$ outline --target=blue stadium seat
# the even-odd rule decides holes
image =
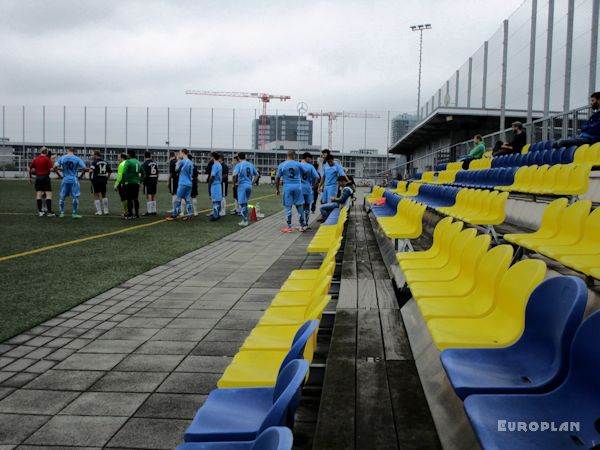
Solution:
[[[415,173],[415,174],[412,178],[412,180],[420,180],[422,177],[423,173],[417,172],[419,173]]]
[[[261,433],[255,441],[225,442],[190,442],[179,445],[175,450],[291,450],[293,446],[293,436],[291,430],[286,427],[270,427]]]
[[[238,388],[216,389],[211,392],[202,407],[197,411],[192,423],[184,433],[184,442],[250,441],[256,439],[257,435],[267,428],[274,426],[293,426],[292,422],[301,392],[301,388],[309,369],[309,363],[305,360],[293,360],[283,368],[277,378],[277,384],[273,387],[257,388]]]
[[[529,152],[533,152],[537,151],[540,145],[540,143],[536,143],[534,144],[529,148]]]
[[[545,142],[544,149],[549,150],[551,150],[553,147],[554,142],[553,140],[549,140]]]
[[[573,337],[583,317],[588,295],[586,284],[578,277],[563,276],[549,279],[540,284],[533,292],[527,305],[525,316],[525,329],[520,339],[514,344],[508,347],[489,349],[447,349],[442,352],[441,361],[458,396],[463,399],[472,394],[486,394],[547,392],[562,382],[568,370],[568,360]]]
[[[371,207],[373,214],[377,217],[390,217],[395,215],[397,211],[398,204],[401,199],[401,197],[389,191],[385,191],[382,197],[386,200],[385,204],[379,206],[375,205]]]
[[[545,150],[541,152],[543,156],[542,163],[543,164],[551,165],[552,161],[552,158],[553,150]]]
[[[497,395],[470,395],[464,402],[465,409],[481,447],[487,449],[534,449],[557,450],[591,448],[596,448],[600,440],[600,384],[597,379],[600,368],[600,352],[597,347],[600,340],[600,311],[596,311],[583,322],[576,332],[571,349],[568,374],[565,380],[558,388],[545,394]],[[527,430],[510,432],[519,422],[523,422]],[[561,425],[568,427],[569,432],[552,430],[552,424],[558,429]],[[539,427],[536,432],[529,432],[532,422]]]
[[[569,164],[573,162],[574,160],[575,151],[577,150],[577,146],[571,146],[573,147],[566,148],[561,163],[564,164]]]
[[[543,165],[543,159],[544,155],[543,151],[536,151],[533,163],[534,164],[539,166]]]
[[[561,162],[562,156],[565,152],[565,148],[564,147],[562,148],[553,150],[550,164],[553,165],[560,164]]]
[[[448,163],[442,163],[435,166],[435,171],[439,172],[440,171],[446,170],[447,164]]]
[[[323,222],[323,225],[334,225],[338,223],[338,218],[339,220],[341,209],[343,208],[337,207],[339,208],[334,209],[327,218],[325,222]]]

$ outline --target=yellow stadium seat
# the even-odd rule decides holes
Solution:
[[[484,197],[484,201],[480,210],[465,216],[461,219],[471,224],[482,225],[496,225],[501,224],[505,221],[506,215],[506,202],[508,198],[508,192],[499,193],[495,192],[490,192]]]
[[[471,229],[464,230],[454,239],[450,253],[444,265],[440,267],[435,267],[436,263],[428,265],[428,268],[412,269],[403,270],[406,280],[410,285],[415,282],[420,281],[445,281],[452,280],[457,277],[460,271],[460,262],[463,252],[467,250],[470,246],[474,244],[476,236],[476,230]]]
[[[542,189],[543,183],[547,173],[548,173],[550,166],[548,165],[542,165],[537,168],[528,184],[521,187],[520,192],[532,193],[536,193]]]
[[[380,226],[388,238],[397,239],[413,239],[419,237],[422,233],[422,218],[426,208],[426,204],[420,204],[408,199],[403,199],[399,202],[396,215],[391,217],[380,217],[377,219]]]
[[[589,275],[597,279],[600,279],[600,268],[596,268],[598,269],[593,269],[591,270]]]
[[[329,295],[313,297],[308,305],[304,306],[274,307],[269,307],[258,322],[257,326],[273,326],[296,325],[301,324],[309,320],[320,320],[324,309],[331,299]]]
[[[478,235],[468,247],[468,251],[464,251],[458,264],[458,273],[457,277],[449,281],[437,280],[410,283],[410,289],[413,296],[417,300],[428,297],[437,297],[441,296],[452,297],[457,297],[466,295],[472,291],[475,285],[475,278],[479,262],[486,253],[492,238],[488,235]]]
[[[527,187],[531,185],[531,181],[537,171],[538,166],[532,165],[534,166],[524,166],[519,168],[515,174],[515,176],[513,184],[508,186],[496,186],[495,188],[496,190],[513,192],[518,192]]]
[[[550,238],[531,237],[519,239],[519,245],[536,251],[543,246],[550,245],[572,245],[578,242],[581,237],[585,220],[589,213],[591,208],[591,202],[588,200],[580,200],[567,207],[561,216],[557,233]]]
[[[530,146],[530,144],[525,144],[522,149],[521,152],[521,154],[525,154],[528,153]]]
[[[590,146],[589,144],[585,144],[578,147],[574,155],[574,159],[573,162],[579,164],[583,164],[587,163],[586,159]]]
[[[372,192],[364,196],[367,203],[369,203],[369,204],[378,199],[380,199],[385,191],[385,188],[378,186],[374,186]]]
[[[534,239],[534,240],[541,239],[541,240],[550,239],[558,233],[560,224],[560,219],[568,204],[568,200],[564,197],[555,200],[548,205],[545,209],[542,217],[540,227],[536,232],[530,233],[525,233],[505,234],[504,238],[506,241],[521,245],[521,240]]]
[[[441,351],[448,348],[491,348],[504,347],[512,344],[520,337],[524,329],[525,311],[528,299],[534,289],[544,278],[546,267],[542,261],[530,259],[521,261],[513,266],[504,275],[497,290],[497,299],[492,310],[485,316],[474,318],[435,318],[428,320],[427,324],[436,347]]]
[[[559,244],[552,240],[552,244],[539,246],[538,250],[540,253],[560,261],[563,256],[596,255],[598,259],[598,266],[600,266],[600,208],[598,208],[588,215],[583,226],[582,233],[576,243]]]
[[[462,165],[463,163],[459,161],[460,162],[456,162],[448,163],[445,170],[456,171],[462,170]]]
[[[392,190],[391,191],[391,192],[399,194],[405,193],[409,183],[406,181],[399,181],[396,188]]]
[[[491,168],[492,159],[490,158],[482,158],[480,159],[472,160],[469,165],[468,170],[480,170],[487,169]]]
[[[600,267],[600,254],[596,254],[592,255],[587,255],[565,256],[560,258],[560,262],[567,266],[585,274],[591,275],[592,273],[597,271]]]
[[[578,195],[585,194],[589,189],[589,178],[591,170],[591,166],[589,165],[571,164],[568,181],[566,185],[554,191],[555,194],[562,195]]]
[[[456,178],[457,171],[453,171],[445,170],[439,172],[436,180],[431,182],[433,184],[440,184],[453,183],[455,180],[455,176]]]
[[[488,251],[481,260],[477,268],[476,282],[473,290],[464,296],[454,297],[440,296],[417,299],[417,305],[424,319],[428,320],[435,317],[481,317],[487,314],[493,309],[497,291],[502,278],[510,266],[513,250],[510,245],[499,245]]]
[[[476,236],[477,231],[472,228],[461,231],[462,227],[462,222],[454,222],[451,229],[447,234],[446,237],[442,242],[442,246],[439,253],[436,257],[428,259],[419,259],[403,260],[399,261],[400,266],[403,271],[426,269],[439,269],[447,265],[452,254],[458,252],[462,252],[463,247],[468,241]]]
[[[591,146],[590,147],[586,153],[586,163],[592,166],[599,166],[600,164],[600,143],[596,143]]]
[[[421,183],[419,182],[411,182],[407,187],[405,191],[403,192],[397,191],[396,194],[402,196],[417,196],[419,192],[419,190]]]
[[[330,264],[334,265],[333,269],[335,269],[335,258],[339,249],[341,245],[342,238],[340,237],[335,244],[327,253],[318,269],[301,269],[293,270],[287,280],[313,280],[321,277],[328,272],[328,269],[331,269]]]
[[[284,326],[266,326],[254,328],[244,342],[239,351],[262,350],[267,350],[288,351],[291,347],[295,336],[301,324],[296,325]],[[315,334],[312,339],[307,344],[307,348],[310,344],[314,350],[316,337]]]
[[[268,308],[278,307],[299,306],[305,307],[313,301],[315,297],[320,298],[328,293],[332,278],[330,275],[324,277],[317,283],[316,283],[311,291],[286,291],[280,290],[276,295]]]
[[[427,171],[422,174],[421,181],[423,183],[430,183],[434,181],[435,176],[435,172],[431,171]]]
[[[402,252],[398,252],[396,256],[398,262],[416,259],[430,259],[436,257],[440,252],[442,248],[444,239],[447,239],[452,229],[457,229],[456,234],[462,229],[462,222],[455,222],[456,225],[453,226],[453,219],[450,217],[446,217],[439,221],[434,229],[432,246],[429,249],[424,251]]]
[[[544,176],[538,185],[533,193],[544,194],[553,194],[554,190],[559,174],[562,169],[562,165],[557,164],[552,166],[546,171]]]

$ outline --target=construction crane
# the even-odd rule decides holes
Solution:
[[[291,97],[287,95],[279,95],[263,93],[233,92],[223,92],[190,90],[186,90],[185,93],[192,95],[221,96],[234,97],[253,98],[259,100],[262,104],[262,111],[260,131],[261,137],[261,149],[266,149],[266,124],[267,104],[272,100],[276,100],[285,101],[291,99]]]
[[[366,113],[359,113],[337,112],[309,112],[308,115],[314,118],[323,116],[328,118],[328,148],[332,151],[333,143],[333,121],[340,117],[347,118],[380,118],[380,116],[376,114]]]

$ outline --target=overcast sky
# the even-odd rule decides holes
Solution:
[[[297,101],[306,101],[310,109],[411,111],[416,108],[418,33],[410,32],[409,25],[430,22],[434,29],[424,33],[423,94],[426,99],[483,43],[520,4],[523,0],[331,0],[327,1],[291,0],[178,0],[163,1],[141,0],[0,0],[0,103],[10,105],[99,105],[230,107],[255,108],[253,100],[189,96],[184,95],[184,89],[236,91],[263,91],[292,96],[292,101],[275,107],[294,109]]]

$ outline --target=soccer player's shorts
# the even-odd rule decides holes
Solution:
[[[309,205],[313,203],[314,201],[313,191],[312,187],[309,186],[308,188],[303,187],[302,190],[303,200],[303,204],[305,205]]]
[[[222,192],[222,186],[220,182],[216,182],[218,183],[213,183],[210,187],[210,192],[211,200],[214,204],[214,202],[219,202],[221,201],[223,197]]]
[[[338,188],[337,183],[336,185],[324,186],[323,189],[321,196],[321,203],[326,204],[324,203],[328,203],[332,202],[331,197],[335,197],[337,194]]]
[[[175,196],[179,199],[184,199],[188,200],[191,198],[192,186],[188,186],[179,184],[178,188]]]
[[[47,173],[46,175],[37,175],[35,179],[35,191],[38,192],[51,192],[51,184],[50,177]]]
[[[252,186],[251,184],[243,183],[245,184],[238,185],[237,188],[237,197],[238,203],[243,204],[247,204],[250,198],[252,190]]]
[[[169,184],[169,192],[173,195],[175,195],[178,187],[178,177],[174,177],[170,179]]]
[[[124,184],[124,188],[126,199],[129,200],[133,200],[138,198],[139,194],[139,187],[140,185],[136,183],[129,183],[125,185]]]
[[[157,181],[153,180],[146,180],[144,183],[144,195],[156,195],[157,191]]]
[[[284,206],[289,207],[296,205],[299,206],[303,204],[303,197],[301,188],[300,184],[284,185],[283,198],[283,202]]]
[[[79,182],[67,182],[63,181],[61,185],[60,197],[65,198],[70,195],[74,198],[78,198],[80,195],[80,186]]]
[[[191,192],[191,197],[194,198],[198,196],[198,183],[193,181]]]
[[[106,178],[104,181],[96,180],[92,180],[91,185],[91,192],[94,193],[99,194],[106,195],[107,185]]]

